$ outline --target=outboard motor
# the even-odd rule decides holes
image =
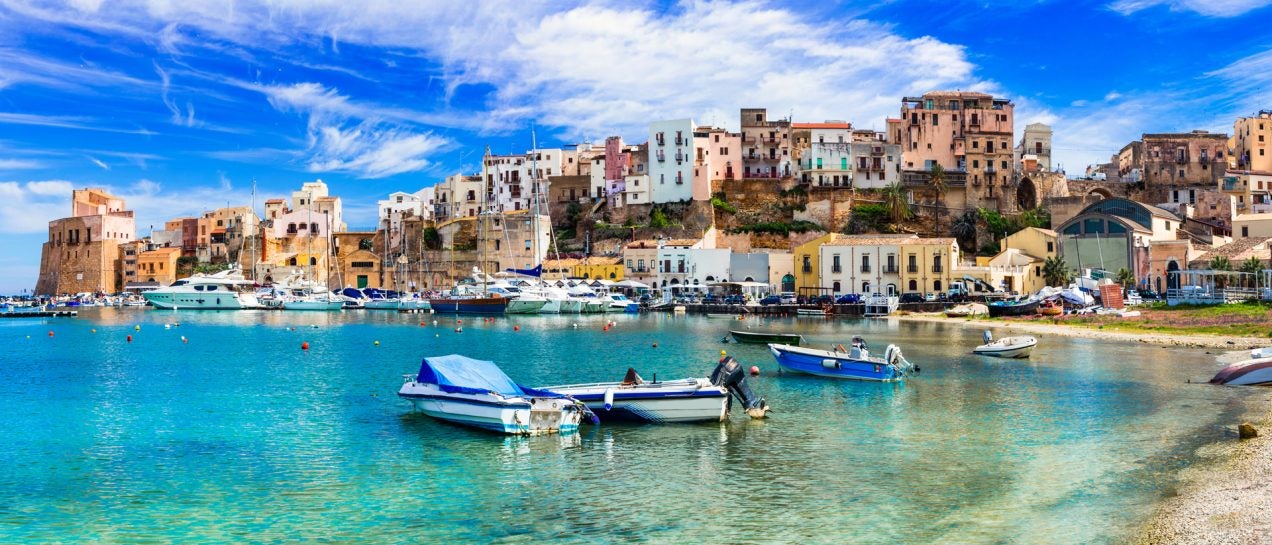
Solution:
[[[747,415],[757,419],[765,417],[770,410],[764,398],[758,397],[753,393],[747,384],[745,371],[742,367],[733,357],[725,356],[719,362],[709,379],[713,385],[725,387],[743,406]]]
[[[982,337],[985,344],[989,344],[993,339],[992,333],[988,330],[984,330]]]

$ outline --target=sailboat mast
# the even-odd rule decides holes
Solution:
[[[251,242],[251,278],[255,284],[256,250],[256,237],[259,230],[259,222],[253,222],[253,228]],[[253,178],[252,184],[251,205],[248,218],[250,221],[250,216],[255,214],[255,204],[256,182]]]
[[[489,161],[490,153],[490,149],[487,144],[483,158],[481,198],[479,206],[478,220],[477,239],[479,251],[478,262],[479,266],[479,270],[484,276],[486,268],[484,261],[485,253],[485,239],[484,234],[485,226],[482,216],[487,213],[486,206],[487,188],[487,165]],[[482,281],[483,293],[483,297],[488,297],[488,284],[483,277]]]
[[[527,268],[532,269],[541,262],[539,258],[538,248],[539,192],[539,170],[537,167],[537,159],[539,155],[536,136],[534,129],[532,127],[532,171],[531,175],[532,185],[532,198],[533,202],[531,228],[532,226],[532,237],[531,241],[532,261]]]

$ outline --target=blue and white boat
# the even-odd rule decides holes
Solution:
[[[562,394],[525,388],[517,384],[490,361],[478,360],[459,355],[425,357],[417,375],[404,375],[404,384],[397,394],[412,404],[415,409],[440,420],[506,434],[533,435],[576,432],[584,416],[593,416],[585,405]]]
[[[651,423],[678,423],[724,421],[728,419],[732,396],[737,397],[744,411],[753,418],[764,418],[769,410],[766,401],[751,392],[740,364],[732,358],[727,357],[721,360],[711,378],[689,378],[667,381],[648,382],[642,379],[633,368],[629,368],[623,381],[618,382],[549,386],[541,389],[565,395],[584,403],[603,420]]]
[[[821,350],[782,344],[768,344],[769,348],[782,370],[824,377],[872,381],[899,381],[912,372],[917,372],[918,368],[905,359],[900,348],[893,344],[888,345],[882,358],[871,356],[863,339],[854,336],[851,348],[846,350],[841,345],[832,350]]]

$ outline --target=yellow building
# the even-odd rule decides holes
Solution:
[[[624,269],[622,257],[589,257],[573,267],[573,276],[578,278],[591,279],[603,279],[615,281],[620,281],[624,279]]]
[[[995,287],[1009,292],[1034,293],[1046,286],[1043,268],[1046,259],[1057,256],[1059,247],[1056,231],[1030,227],[1017,232],[1000,241],[1000,253],[991,258],[979,258],[977,270],[967,271],[968,275],[978,278]]]
[[[813,291],[823,287],[821,278],[819,261],[820,247],[824,244],[836,241],[842,236],[836,233],[828,233],[795,247],[793,251],[795,286],[796,292]]]
[[[949,237],[927,238],[919,238],[915,237],[898,240],[899,252],[902,261],[899,265],[900,288],[903,293],[931,293],[938,294],[948,291],[952,280],[957,279],[954,270],[960,258],[957,240]],[[884,264],[885,268],[890,265]]]
[[[148,282],[157,282],[164,286],[170,285],[176,281],[178,259],[181,255],[181,248],[169,247],[142,252],[137,255],[137,281]]]

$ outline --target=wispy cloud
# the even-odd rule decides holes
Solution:
[[[27,170],[41,168],[45,165],[39,161],[24,159],[0,159],[0,171],[13,170]]]
[[[1212,17],[1235,17],[1272,4],[1272,0],[1118,0],[1110,5],[1110,8],[1124,15],[1129,15],[1151,7],[1164,6],[1174,11],[1189,11]]]
[[[106,163],[94,157],[86,155],[85,157],[93,164],[105,171],[110,171],[111,167]]]
[[[27,181],[25,182],[8,181],[0,182],[0,233],[37,233],[47,231],[49,221],[69,214],[69,197],[74,186],[70,182],[62,180]]]
[[[99,120],[93,118],[80,116],[48,115],[16,113],[10,112],[0,112],[0,124],[11,124],[37,126],[127,134],[150,136],[157,134],[144,128],[127,129],[95,125]]]

